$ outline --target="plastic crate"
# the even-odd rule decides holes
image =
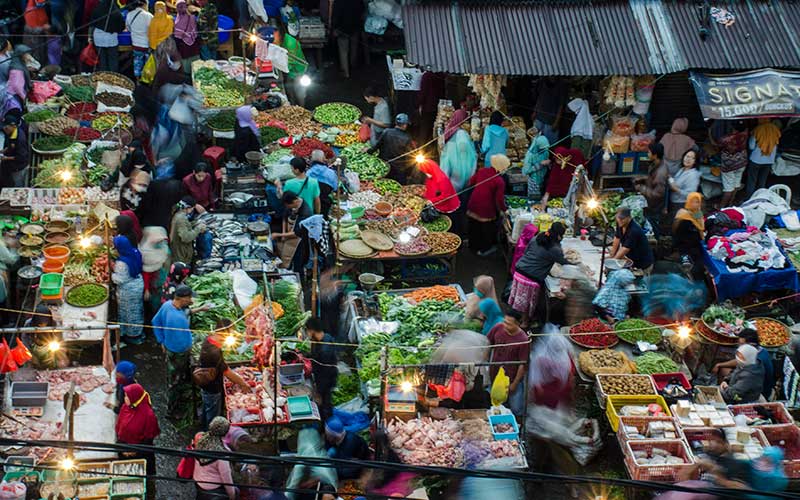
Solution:
[[[672,373],[665,373],[653,374],[652,377],[657,391],[662,392],[672,379],[677,379],[683,388],[688,391],[691,391],[692,386],[685,374],[678,372]]]
[[[770,445],[781,447],[784,451],[784,459],[783,463],[785,472],[788,477],[793,479],[800,478],[800,428],[793,424],[763,427],[760,430],[762,431]]]
[[[758,418],[757,408],[766,408],[770,410],[779,422],[778,424],[771,424],[754,426],[758,428],[774,427],[789,424],[794,424],[794,420],[782,403],[775,402],[767,403],[760,403],[736,405],[729,405],[729,409],[734,416],[742,414],[750,418]]]
[[[132,474],[147,475],[146,459],[134,459],[130,460],[115,461],[111,463],[111,474]],[[139,472],[126,472],[122,469],[127,466],[138,466]]]
[[[75,469],[78,481],[91,480],[95,480],[109,477],[111,464],[110,462],[85,462],[83,463],[77,463]]]
[[[106,478],[105,480],[101,479],[97,479],[81,480],[78,481],[78,496],[80,500],[94,500],[107,499],[109,498],[111,485],[110,479]],[[96,484],[105,484],[107,488],[106,494],[93,495],[81,495],[81,487],[87,485],[93,485]]]
[[[495,440],[516,440],[519,435],[519,429],[515,417],[510,414],[505,414],[501,415],[489,415],[489,423],[492,434]],[[501,433],[495,433],[494,426],[499,424],[509,424],[514,428],[513,432]]]
[[[43,482],[48,482],[75,481],[76,477],[75,471],[50,468],[42,471],[42,478]]]
[[[694,386],[695,395],[694,400],[695,403],[704,404],[716,404],[724,406],[727,406],[718,386]]]
[[[601,408],[606,406],[607,397],[609,396],[603,386],[605,380],[612,377],[623,377],[635,380],[636,379],[647,379],[652,390],[650,392],[643,394],[629,394],[632,395],[657,395],[656,387],[651,376],[643,374],[597,374],[595,377],[595,392]]]
[[[684,440],[650,440],[628,441],[624,449],[624,461],[632,480],[663,482],[675,482],[683,478],[695,469],[694,464],[694,458]],[[685,464],[663,465],[641,465],[636,463],[633,452],[642,451],[647,452],[649,457],[654,448],[660,448],[684,460]]]
[[[137,498],[142,499],[146,498],[146,482],[142,479],[133,479],[111,478],[111,486],[109,492],[109,498],[113,500],[116,499],[128,499]],[[115,493],[115,485],[119,485],[122,483],[137,483],[141,485],[141,493]]]
[[[39,471],[29,470],[20,470],[18,471],[6,472],[2,478],[2,482],[6,482],[21,481],[21,479],[27,477],[36,478],[35,481],[41,483],[42,481],[41,473]]]
[[[719,431],[725,432],[723,428],[705,427],[693,427],[691,428],[681,428],[681,434],[683,438],[687,443],[692,451],[694,448],[691,443],[710,440],[712,432]],[[771,446],[765,435],[760,429],[748,428],[751,432],[751,438],[757,440],[762,447]]]
[[[6,457],[3,468],[5,472],[13,472],[29,470],[35,466],[37,462],[36,458],[32,456],[17,456],[14,455]]]
[[[648,427],[651,422],[667,422],[671,423],[676,436],[680,436],[680,427],[674,417],[650,417],[628,416],[619,416],[619,427],[617,433],[617,437],[620,444],[624,449],[624,443],[630,440],[650,440],[652,439],[663,440],[663,438],[633,438],[628,435],[625,429],[627,427],[636,427],[640,434],[645,435]]]
[[[672,416],[666,403],[663,397],[655,395],[647,396],[616,396],[612,395],[607,397],[606,413],[611,427],[614,432],[618,431],[619,421],[618,409],[627,406],[647,406],[651,404],[658,404],[664,412],[664,416]]]
[[[63,287],[63,274],[57,273],[46,273],[41,275],[39,283],[39,286],[42,296],[51,297],[60,295]]]

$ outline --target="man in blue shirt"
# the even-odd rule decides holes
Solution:
[[[190,386],[190,356],[193,339],[189,319],[190,307],[193,302],[193,291],[187,285],[179,285],[175,291],[173,299],[165,302],[154,317],[152,323],[156,340],[160,343],[166,355],[168,392],[168,416],[176,420],[180,420],[186,416],[185,411],[186,406],[180,403],[188,401],[188,394]]]
[[[320,195],[321,213],[327,217],[333,201],[331,196],[338,188],[338,178],[337,173],[333,168],[329,167],[325,161],[325,156],[323,151],[319,150],[313,150],[311,156],[311,166],[307,172],[307,176],[317,180],[320,188]]]

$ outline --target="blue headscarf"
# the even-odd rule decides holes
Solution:
[[[116,366],[116,373],[124,377],[126,384],[133,382],[134,378],[137,368],[135,364],[129,361],[120,361]]]
[[[771,446],[764,449],[763,457],[752,462],[751,477],[751,485],[753,489],[766,492],[780,492],[786,490],[788,484],[788,480],[784,472],[782,461],[784,458],[784,451],[779,447],[775,446]],[[759,495],[747,495],[744,497],[753,500],[765,500],[770,497]],[[770,463],[764,464],[764,459],[768,459]],[[767,470],[763,470],[762,465],[766,465]]]
[[[485,317],[483,328],[481,333],[484,335],[488,335],[492,328],[503,321],[504,315],[499,306],[494,300],[486,298],[480,301],[479,304],[479,309]]]
[[[113,240],[114,245],[119,254],[118,260],[123,261],[128,267],[129,273],[132,278],[138,277],[142,271],[142,256],[138,248],[134,247],[126,236],[116,236]]]

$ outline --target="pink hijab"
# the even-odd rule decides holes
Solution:
[[[188,5],[185,0],[179,0],[176,4],[177,15],[175,20],[173,33],[175,37],[185,43],[186,45],[191,46],[195,43],[197,36],[197,26],[195,17],[188,12]]]
[[[444,136],[445,142],[449,141],[452,136],[458,131],[462,124],[469,116],[466,110],[461,109],[457,109],[454,113],[445,128]]]

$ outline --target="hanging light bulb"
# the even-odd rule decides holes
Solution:
[[[224,340],[224,345],[229,348],[234,346],[236,343],[236,339],[234,335],[228,335]]]
[[[61,346],[60,342],[54,340],[48,343],[48,348],[50,352],[54,352],[58,351],[61,347]]]
[[[66,457],[60,461],[59,466],[61,469],[66,470],[71,470],[75,467],[75,463],[73,459],[69,457]]]
[[[249,39],[250,43],[255,43],[258,41],[258,37],[255,33],[251,33],[249,36]]]
[[[300,78],[299,82],[302,87],[307,87],[311,85],[312,81],[310,77],[306,74],[305,74],[300,77]]]
[[[79,244],[82,248],[86,249],[87,248],[91,245],[91,239],[85,236],[82,236],[79,240]]]
[[[592,197],[586,203],[587,208],[590,210],[596,210],[599,206],[599,202],[596,198]]]
[[[416,155],[415,160],[417,164],[421,164],[421,163],[425,162],[426,159],[424,155],[420,153]]]
[[[64,170],[60,172],[60,176],[63,182],[69,182],[72,178],[72,172],[68,170]]]
[[[400,386],[402,392],[407,393],[412,391],[413,390],[413,386],[411,382],[409,381],[403,381]]]
[[[690,335],[691,331],[690,327],[684,324],[679,327],[677,333],[679,338],[682,339],[687,339]]]

